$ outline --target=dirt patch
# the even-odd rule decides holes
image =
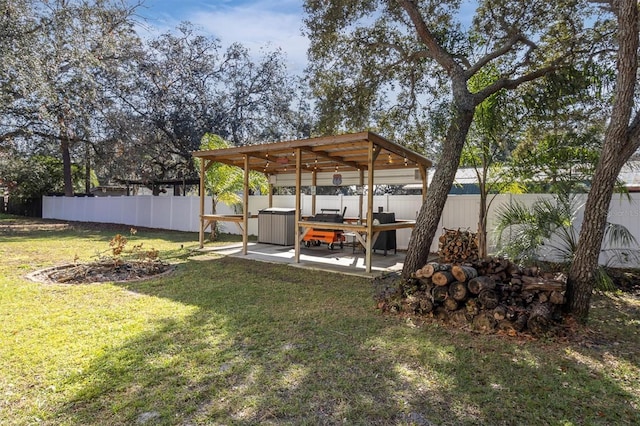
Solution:
[[[114,232],[128,234],[131,229],[135,229],[139,232],[150,231],[160,231],[164,233],[179,232],[182,231],[175,231],[122,224],[94,222],[65,221],[54,219],[30,218],[17,217],[0,220],[0,234],[7,234],[27,232],[42,231],[78,230],[104,232]]]
[[[72,228],[68,222],[28,218],[29,219],[22,218],[17,219],[8,219],[0,221],[0,233],[6,233],[23,232],[47,230],[64,230]]]
[[[126,282],[137,281],[154,278],[170,274],[174,271],[175,267],[159,260],[151,261],[129,261],[107,262],[103,261],[84,264],[68,264],[44,269],[33,272],[27,275],[27,278],[35,282],[48,283],[73,284],[81,284],[107,282]]]

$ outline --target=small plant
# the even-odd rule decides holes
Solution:
[[[529,207],[517,202],[501,209],[497,212],[498,221],[496,227],[498,247],[501,254],[521,264],[545,261],[561,262],[567,265],[572,262],[577,248],[579,233],[574,224],[582,205],[577,202],[575,195],[567,194],[556,194],[553,199],[538,199]],[[619,224],[607,223],[601,253],[606,255],[607,266],[614,264],[624,264],[630,261],[640,259],[640,252],[637,247],[637,241],[627,228]],[[605,268],[599,267],[596,276],[596,288],[606,291],[616,289]],[[507,230],[510,234],[508,241],[503,244],[503,236]]]
[[[126,237],[125,237],[120,234],[116,234],[112,239],[109,244],[111,248],[112,254],[114,258],[119,258],[124,250],[128,241]]]
[[[151,248],[147,250],[143,247],[143,243],[133,245],[130,250],[126,250],[129,240],[129,239],[121,234],[116,234],[110,241],[109,243],[111,254],[110,258],[116,263],[120,263],[123,256],[128,255],[141,261],[153,261],[158,260],[159,252],[156,248]],[[130,236],[135,236],[138,231],[134,228],[130,228]]]

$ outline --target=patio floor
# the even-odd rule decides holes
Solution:
[[[247,255],[242,254],[242,244],[238,243],[227,246],[201,249],[203,253],[209,252],[253,260],[276,263],[283,263],[298,267],[366,277],[374,277],[389,272],[401,271],[404,263],[405,252],[389,250],[385,256],[383,250],[376,250],[372,255],[372,262],[371,273],[366,273],[365,262],[365,252],[361,249],[355,249],[347,244],[343,249],[337,248],[330,251],[326,245],[314,247],[301,247],[300,262],[296,263],[294,259],[295,254],[293,246],[282,246],[270,244],[249,242]]]

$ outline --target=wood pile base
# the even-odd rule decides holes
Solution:
[[[505,259],[496,258],[461,264],[429,263],[415,273],[411,279],[403,284],[398,308],[405,312],[433,317],[462,325],[468,325],[477,331],[487,333],[500,331],[513,335],[519,332],[528,332],[534,335],[543,335],[562,319],[562,307],[565,302],[566,278],[551,274],[540,274],[536,268],[522,268]]]

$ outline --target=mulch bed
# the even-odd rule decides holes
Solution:
[[[127,261],[115,261],[111,259],[100,260],[100,261],[83,264],[70,264],[39,270],[27,275],[27,277],[33,281],[47,283],[76,284],[80,284],[104,282],[125,282],[136,281],[158,277],[173,272],[175,267],[159,260]]]

